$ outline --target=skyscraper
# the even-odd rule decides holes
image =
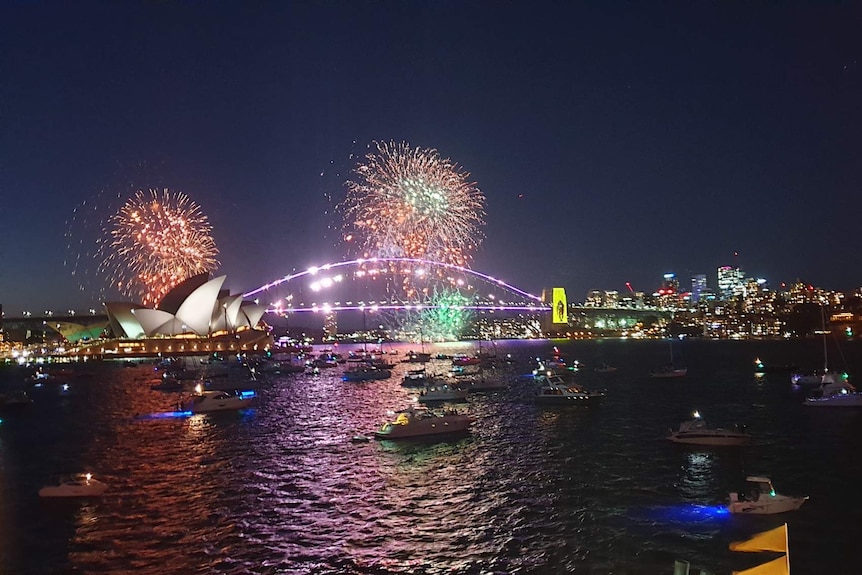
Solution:
[[[708,288],[707,283],[707,278],[706,274],[696,274],[692,276],[691,286],[691,301],[695,303],[699,302],[701,294]]]
[[[719,293],[721,298],[725,300],[731,299],[735,295],[741,293],[744,288],[744,275],[741,269],[737,267],[725,266],[720,266],[717,271]]]

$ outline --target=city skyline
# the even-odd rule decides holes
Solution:
[[[830,290],[849,291],[862,285],[847,215],[860,211],[860,168],[853,159],[862,144],[859,58],[862,42],[854,28],[861,9],[853,4],[776,6],[731,4],[587,5],[477,3],[284,5],[272,3],[208,5],[85,2],[3,5],[0,9],[3,131],[0,140],[3,247],[0,299],[6,313],[95,307],[97,286],[80,289],[65,236],[76,209],[101,198],[164,187],[190,196],[210,219],[221,265],[216,273],[229,275],[231,292],[248,291],[293,271],[345,258],[335,206],[346,196],[345,181],[375,141],[396,141],[431,149],[463,167],[487,199],[485,239],[471,266],[533,293],[557,284],[579,300],[592,289],[653,291],[665,272],[674,272],[685,287],[700,272],[715,290],[715,269],[735,265],[775,287],[798,279]]]

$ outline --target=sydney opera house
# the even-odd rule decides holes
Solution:
[[[272,346],[272,338],[269,328],[261,321],[266,308],[253,302],[244,301],[242,295],[232,295],[222,288],[226,275],[210,279],[208,274],[200,274],[186,280],[172,289],[160,302],[157,309],[129,302],[110,302],[105,304],[108,320],[107,330],[109,337],[77,343],[66,353],[72,356],[98,358],[117,358],[166,355],[201,355],[218,352],[233,353],[264,351]]]

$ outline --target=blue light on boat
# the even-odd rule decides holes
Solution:
[[[245,390],[247,391],[242,391],[241,390],[240,395],[242,399],[249,399],[255,397],[256,397],[256,393],[254,391],[250,390]]]
[[[716,505],[710,506],[706,505],[686,504],[682,504],[671,507],[665,507],[653,508],[649,510],[648,515],[655,519],[665,520],[677,523],[697,523],[715,521],[725,519],[731,515],[727,507],[722,505]]]
[[[178,418],[189,417],[194,414],[190,411],[174,411],[170,412],[162,412],[140,415],[136,416],[135,419],[143,420],[152,419],[163,419]]]

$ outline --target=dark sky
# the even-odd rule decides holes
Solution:
[[[548,286],[565,285],[572,301],[581,301],[588,289],[656,289],[664,272],[677,272],[686,288],[692,273],[706,273],[714,286],[716,266],[735,263],[774,286],[797,279],[842,291],[861,286],[858,237],[862,183],[862,4],[845,2],[354,2],[153,2],[5,2],[0,5],[0,301],[8,315],[93,306],[91,291],[79,292],[65,235],[76,206],[133,188],[166,187],[189,194],[210,218],[230,289],[244,292],[297,269],[340,259],[333,207],[343,197],[352,166],[372,141],[403,141],[440,152],[470,172],[487,199],[486,237],[473,266],[534,293]]]

